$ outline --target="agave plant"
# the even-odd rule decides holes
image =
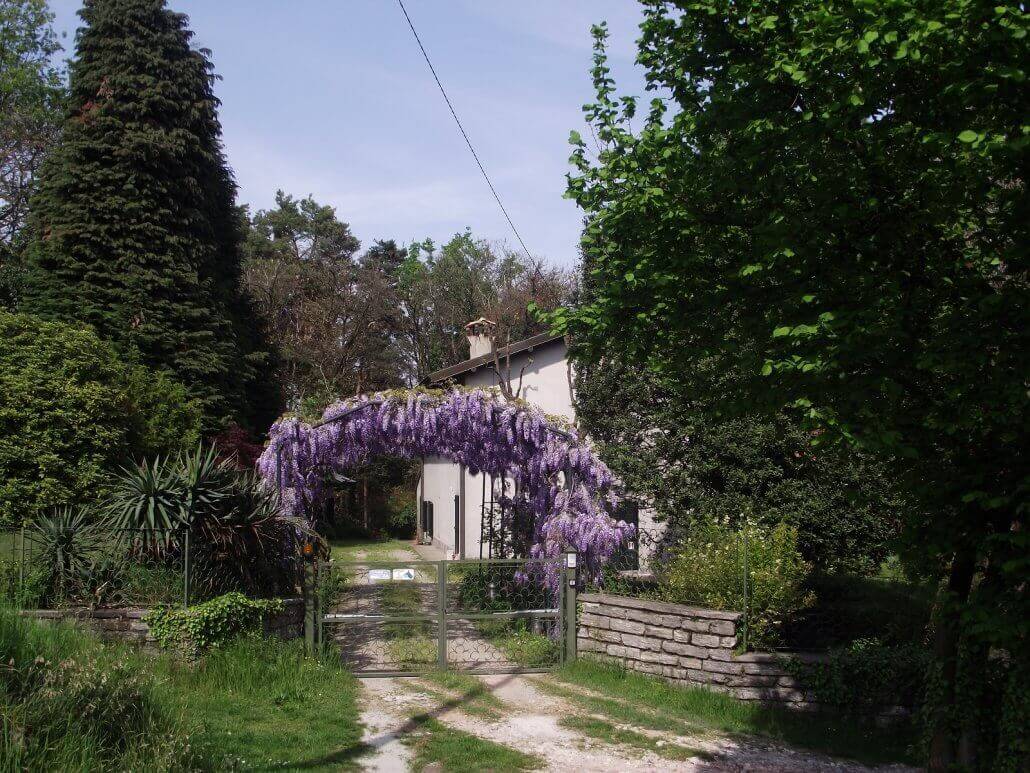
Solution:
[[[205,450],[201,448],[175,459],[157,457],[150,463],[143,461],[137,466],[123,469],[114,482],[105,513],[105,524],[107,528],[120,534],[125,540],[143,545],[156,554],[164,553],[177,543],[177,535],[185,527],[217,511],[220,503],[230,492],[232,471],[225,465],[218,462],[214,449]]]
[[[178,477],[173,465],[168,460],[157,457],[150,463],[143,461],[136,467],[124,468],[115,481],[109,497],[105,515],[106,525],[113,530],[162,532],[174,530],[180,526]]]
[[[66,507],[55,510],[51,515],[39,517],[26,528],[26,539],[31,546],[33,563],[50,574],[51,595],[58,599],[67,599],[80,586],[86,583],[103,546],[103,536],[87,509]]]
[[[294,556],[299,537],[319,539],[308,524],[301,519],[284,515],[276,492],[263,485],[261,480],[255,473],[235,471],[228,495],[220,501],[217,510],[207,511],[196,519],[192,530],[197,581],[200,586],[214,592],[237,590],[250,594],[265,595],[290,591],[298,578],[294,576],[297,566]]]
[[[165,562],[183,557],[183,538],[189,533],[189,545],[195,590],[212,594],[234,590],[256,593],[270,593],[292,584],[295,565],[291,551],[297,544],[297,535],[310,532],[304,522],[283,515],[277,494],[264,484],[256,474],[235,469],[230,461],[218,459],[215,449],[199,448],[176,459],[159,459],[123,470],[115,483],[106,510],[106,527],[115,530],[148,556]]]
[[[225,509],[226,500],[231,498],[236,487],[236,478],[239,474],[229,462],[219,460],[216,449],[212,447],[205,450],[199,446],[194,452],[183,455],[176,466],[175,473],[178,497],[179,523],[190,525],[209,517],[216,516]]]

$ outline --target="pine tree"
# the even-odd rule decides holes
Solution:
[[[40,240],[31,251],[24,308],[43,317],[87,322],[128,353],[137,353],[146,364],[170,370],[202,400],[209,430],[233,421],[256,425],[279,406],[266,395],[263,406],[253,397],[266,356],[262,351],[260,329],[240,286],[242,229],[234,205],[235,185],[223,154],[211,63],[205,51],[192,50],[186,16],[170,11],[163,0],[86,0],[70,73],[70,90],[60,143],[44,165],[32,213]]]

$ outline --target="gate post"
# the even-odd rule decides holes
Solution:
[[[302,561],[303,565],[302,588],[304,607],[304,627],[305,649],[307,655],[311,656],[316,654],[316,623],[315,616],[317,612],[316,597],[317,590],[315,576],[317,561],[313,545],[309,542],[305,542],[302,547]]]
[[[446,626],[446,606],[447,598],[446,583],[447,575],[446,562],[441,560],[438,564],[438,592],[437,596],[438,610],[438,623],[437,627],[438,641],[438,665],[441,670],[446,669],[447,665]]]
[[[576,660],[577,656],[577,555],[574,551],[565,553],[561,575],[564,593],[564,608],[562,613],[563,617],[565,638],[564,647],[564,662],[568,663]]]

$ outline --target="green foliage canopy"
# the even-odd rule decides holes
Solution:
[[[587,110],[601,148],[595,159],[575,133],[569,194],[588,213],[582,248],[591,259],[591,302],[551,319],[599,353],[611,339],[676,384],[683,352],[743,377],[721,396],[725,408],[794,406],[830,441],[841,437],[883,453],[923,503],[909,511],[909,553],[929,574],[948,576],[935,638],[943,705],[931,743],[931,767],[943,768],[976,747],[971,716],[957,708],[955,679],[959,632],[1017,652],[1030,632],[1025,585],[1030,575],[1026,514],[1029,483],[1027,374],[1030,370],[1030,286],[1027,275],[1028,200],[1025,187],[1030,128],[1026,124],[1025,71],[1029,17],[1023,3],[964,0],[829,3],[800,0],[771,3],[706,0],[646,3],[638,59],[656,96],[634,132],[637,99],[616,96],[603,50],[602,28],[593,72],[598,98]]]
[[[49,12],[45,0],[0,0],[0,305],[11,307],[17,296],[20,274],[20,258],[26,242],[25,226],[36,173],[46,153],[54,141],[60,121],[60,103],[63,95],[61,74],[52,59],[60,47],[52,27],[53,14]]]
[[[858,451],[828,446],[812,448],[811,436],[794,416],[782,412],[770,417],[753,412],[728,416],[720,414],[718,402],[683,395],[679,389],[668,387],[659,375],[631,365],[618,355],[614,341],[598,363],[579,356],[575,370],[577,420],[597,445],[599,454],[633,495],[651,508],[665,525],[663,541],[673,543],[693,527],[716,522],[738,523],[745,512],[750,522],[771,527],[783,522],[796,526],[801,553],[820,571],[872,572],[884,560],[897,538],[904,498],[882,464]],[[697,379],[724,379],[726,374],[717,374],[685,352],[681,364]]]
[[[141,366],[124,363],[109,344],[102,341],[89,329],[42,321],[35,317],[0,312],[0,525],[9,526],[30,520],[58,506],[95,502],[104,489],[106,473],[134,454],[168,453],[199,438],[200,410],[196,402],[185,399],[183,388],[164,374],[157,375]]]

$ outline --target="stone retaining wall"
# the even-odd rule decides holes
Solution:
[[[156,647],[156,642],[143,618],[150,609],[137,607],[92,609],[84,608],[23,610],[20,615],[44,621],[70,621],[96,631],[105,640],[126,642],[152,648]],[[304,608],[302,599],[284,599],[285,608],[283,612],[268,617],[264,622],[264,633],[288,640],[302,637],[304,632],[303,620]]]
[[[765,653],[733,654],[738,644],[737,628],[743,614],[619,596],[589,593],[580,595],[577,644],[579,652],[619,663],[627,669],[659,676],[673,682],[701,686],[730,694],[741,700],[780,703],[799,709],[819,709],[812,693],[803,689],[781,664],[784,655]],[[804,660],[818,660],[821,656],[792,654]]]

